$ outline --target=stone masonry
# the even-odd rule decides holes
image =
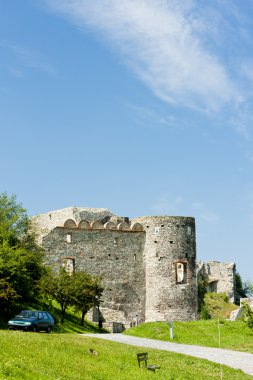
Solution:
[[[236,267],[235,263],[227,263],[215,261],[211,261],[206,263],[200,261],[197,264],[197,277],[200,278],[205,279],[207,283],[207,291],[209,292],[222,293],[226,293],[231,303],[235,303],[235,277]]]
[[[195,228],[195,220],[191,217],[152,216],[137,218],[131,221],[127,218],[118,217],[106,209],[96,209],[71,207],[64,209],[50,212],[33,217],[32,221],[39,235],[39,243],[44,247],[46,255],[46,264],[51,266],[57,271],[62,265],[70,272],[84,270],[91,274],[102,276],[104,289],[102,301],[99,312],[104,323],[122,324],[126,328],[138,323],[148,321],[184,321],[197,319],[196,245]],[[98,310],[94,310],[90,315],[93,321],[98,321]]]

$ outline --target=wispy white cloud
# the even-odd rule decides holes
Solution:
[[[0,42],[0,50],[5,51],[5,60],[2,60],[0,67],[8,71],[12,76],[19,77],[24,77],[24,68],[32,69],[38,71],[43,72],[51,76],[57,76],[57,72],[51,63],[49,63],[45,57],[36,51],[23,46],[14,44],[5,41]]]
[[[216,213],[211,210],[204,204],[200,202],[197,202],[192,205],[192,209],[194,210],[194,214],[195,214],[197,218],[201,219],[203,221],[210,223],[214,223],[219,221],[219,217]]]
[[[253,60],[247,60],[243,62],[242,61],[241,68],[241,72],[246,78],[248,80],[253,84]]]
[[[184,127],[172,113],[165,112],[161,109],[142,107],[144,106],[138,106],[134,104],[127,104],[128,108],[135,111],[135,116],[137,123],[141,126],[145,128],[152,129],[157,129],[158,127],[162,128],[165,127],[181,129]]]
[[[180,196],[173,197],[170,195],[166,194],[159,197],[154,203],[152,207],[152,211],[154,212],[158,215],[180,215],[180,210],[181,206],[183,203],[183,198]]]
[[[230,116],[227,121],[229,125],[231,125],[234,130],[246,140],[251,140],[251,138],[253,122],[252,103],[250,102],[245,101],[244,103],[239,106],[235,106],[234,111]]]
[[[231,78],[228,70],[219,55],[215,54],[213,46],[210,42],[210,38],[218,37],[218,24],[220,28],[221,16],[210,7],[208,8],[203,6],[197,9],[199,2],[195,0],[94,0],[45,0],[51,9],[71,19],[78,28],[93,30],[110,43],[112,47],[122,54],[125,61],[142,81],[151,89],[156,96],[171,104],[195,108],[207,111],[217,110],[225,104],[232,102],[238,104],[243,100],[235,82]]]
[[[205,203],[197,201],[193,202],[185,200],[182,196],[178,195],[179,196],[174,196],[171,194],[164,194],[157,198],[152,207],[153,212],[159,215],[180,215],[189,216],[194,215],[195,217],[203,222],[214,224],[220,220],[219,215],[208,207]]]
[[[8,64],[2,64],[1,63],[0,68],[6,70],[11,76],[19,78],[23,77],[23,75],[22,70],[21,70],[18,68],[12,65]]]
[[[17,61],[23,66],[29,68],[35,69],[46,73],[52,76],[55,76],[56,74],[55,68],[52,65],[46,61],[45,57],[43,57],[38,53],[32,50],[22,46],[12,45],[8,45],[9,48],[13,53],[16,57]]]

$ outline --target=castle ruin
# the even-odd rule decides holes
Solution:
[[[206,263],[202,261],[197,262],[196,270],[198,279],[200,278],[206,281],[207,287],[207,291],[209,292],[222,293],[226,293],[230,302],[233,303],[235,302],[235,279],[236,267],[235,263],[231,262],[230,263],[214,261],[210,261]]]
[[[126,328],[138,323],[150,321],[184,321],[197,319],[196,243],[195,232],[195,220],[191,217],[169,216],[155,216],[141,217],[131,220],[118,217],[106,209],[98,209],[72,207],[50,212],[33,217],[32,221],[39,233],[39,243],[44,247],[46,255],[46,264],[51,266],[57,271],[62,265],[70,272],[82,270],[94,275],[102,275],[104,289],[102,301],[99,311],[95,310],[90,315],[93,321],[98,321],[101,317],[104,322],[121,324]]]

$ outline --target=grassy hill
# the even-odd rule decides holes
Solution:
[[[129,346],[87,337],[76,334],[64,334],[28,333],[0,330],[0,379],[5,380],[112,380],[130,380],[137,379],[144,380],[156,378],[170,380],[208,380],[220,378],[220,365],[196,358],[173,353],[148,349],[150,363],[160,365],[161,369],[154,373],[137,366],[136,354],[144,350],[138,347]],[[248,380],[253,378],[241,372],[222,366],[223,374],[223,380]],[[93,355],[89,353],[90,348],[96,349],[98,355]]]
[[[173,342],[178,343],[192,344],[213,347],[219,347],[218,320],[210,319],[212,320],[203,320],[188,322],[177,322],[173,323],[174,337]],[[220,347],[253,353],[253,329],[250,329],[244,322],[239,320],[234,322],[221,320],[219,324],[220,332]],[[170,340],[170,328],[168,324],[164,322],[152,322],[140,325],[125,331],[124,334],[136,336],[168,341]]]
[[[208,380],[220,378],[220,365],[208,361],[173,353],[124,345],[88,337],[78,334],[88,332],[100,332],[97,326],[85,321],[85,326],[80,326],[80,316],[69,308],[64,325],[59,324],[60,312],[56,305],[50,310],[58,322],[52,334],[40,333],[26,333],[7,330],[6,320],[0,320],[0,380],[115,380],[128,380],[137,379],[144,380],[155,377],[160,379],[173,380]],[[177,322],[173,323],[174,331],[174,338],[172,342],[219,347],[219,340],[217,319],[189,322]],[[253,330],[248,328],[243,321],[232,322],[221,320],[219,326],[221,341],[221,347],[253,353]],[[126,331],[125,334],[169,341],[169,324],[162,322],[142,324]],[[149,351],[149,363],[160,365],[161,369],[154,373],[138,367],[136,353]],[[223,380],[237,380],[252,379],[252,377],[241,372],[222,366]],[[89,352],[92,347],[99,355],[93,355]],[[25,308],[24,304],[21,308]]]

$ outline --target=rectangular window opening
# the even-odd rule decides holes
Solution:
[[[187,277],[187,264],[184,262],[177,262],[176,265],[176,283],[179,284],[186,284],[188,280]]]
[[[70,275],[72,275],[74,273],[75,269],[75,260],[71,258],[65,258],[62,265],[66,272]]]
[[[66,237],[66,241],[67,243],[71,243],[72,241],[72,234],[71,233],[67,233]]]

